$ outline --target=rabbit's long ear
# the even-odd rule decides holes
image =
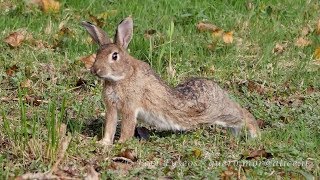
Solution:
[[[121,21],[121,22],[118,26],[115,39],[116,39],[116,43],[121,46],[125,49],[127,48],[129,43],[130,43],[132,37],[133,31],[133,22],[131,16],[130,16],[125,19]]]
[[[100,46],[102,46],[102,45],[111,43],[111,41],[108,37],[105,31],[89,22],[84,21],[80,24],[82,24],[82,26],[84,26],[94,41]]]

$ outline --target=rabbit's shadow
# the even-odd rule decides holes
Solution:
[[[81,134],[90,137],[95,137],[95,136],[99,139],[101,139],[103,135],[104,123],[104,118],[91,118],[87,120],[86,120],[81,129]],[[151,128],[147,128],[143,126],[137,126],[135,130],[135,138],[141,139],[148,140],[150,136],[155,136],[161,138],[171,136],[174,134],[188,133],[189,132],[173,131],[157,131]],[[115,137],[116,141],[120,136],[121,127],[120,122],[119,122],[116,129]]]

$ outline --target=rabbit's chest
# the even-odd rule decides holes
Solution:
[[[118,107],[122,107],[125,103],[129,103],[134,100],[131,100],[136,98],[135,92],[130,89],[131,88],[115,87],[107,87],[109,88],[105,88],[104,93],[105,98],[110,102],[111,102],[118,105]]]

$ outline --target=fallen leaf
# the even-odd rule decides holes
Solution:
[[[218,28],[216,30],[212,31],[212,36],[214,39],[217,38],[221,37],[223,33],[223,30]]]
[[[53,0],[41,0],[41,4],[40,5],[43,11],[46,12],[58,12],[60,9],[60,2]]]
[[[38,106],[43,102],[44,102],[41,97],[32,95],[30,96],[28,95],[24,98],[26,99],[26,103],[33,106]]]
[[[271,153],[265,151],[265,149],[260,149],[258,150],[254,150],[248,153],[250,154],[244,159],[249,160],[263,158],[269,159],[273,157]]]
[[[224,43],[229,44],[233,42],[233,31],[228,31],[230,32],[224,32],[223,35],[223,39]]]
[[[280,54],[284,52],[287,46],[287,43],[276,43],[275,47],[274,47],[272,52],[275,54]]]
[[[16,71],[17,73],[18,67],[17,65],[14,65],[10,67],[6,70],[6,74],[9,76],[13,76]]]
[[[207,31],[211,31],[211,32],[215,31],[219,29],[218,27],[212,24],[203,22],[199,22],[196,26],[197,28],[200,32]]]
[[[89,17],[92,22],[96,25],[101,28],[105,25],[104,20],[101,18],[99,18],[91,14],[89,14]]]
[[[314,53],[314,56],[316,60],[320,60],[320,47],[317,47]]]
[[[260,94],[264,94],[265,91],[263,86],[253,81],[249,80],[248,83],[248,90],[251,92],[256,92]]]
[[[48,44],[47,42],[43,42],[42,40],[35,40],[31,41],[31,43],[35,48],[36,49],[41,50],[39,49],[51,48]]]
[[[109,169],[122,171],[122,172],[126,173],[130,170],[132,169],[133,165],[128,163],[112,162],[111,162],[108,168]]]
[[[117,157],[123,157],[129,159],[133,162],[137,161],[137,159],[136,154],[135,154],[133,149],[126,149],[126,150],[117,155]]]
[[[317,26],[316,31],[317,35],[320,35],[320,18],[317,23]]]
[[[113,157],[112,160],[113,162],[127,164],[132,164],[135,163],[131,160],[127,158],[123,157]]]
[[[320,89],[316,89],[314,86],[310,86],[306,89],[306,93],[309,95],[315,92],[320,90]]]
[[[233,175],[234,176],[236,177],[238,173],[237,172],[232,166],[228,166],[227,168],[228,169],[224,171],[220,174],[221,178],[221,179],[226,180],[232,179]]]
[[[80,60],[85,64],[85,68],[88,70],[90,70],[94,63],[95,62],[96,54],[92,54],[84,57],[81,57]]]
[[[257,119],[256,121],[259,128],[261,129],[265,128],[267,124],[264,120],[260,119]]]
[[[24,80],[24,81],[20,83],[20,86],[23,88],[27,88],[31,87],[31,85],[32,81],[29,79],[28,79]]]
[[[295,45],[298,47],[304,47],[310,45],[312,42],[309,40],[302,37],[300,37],[296,40]]]
[[[147,128],[143,127],[136,127],[135,132],[135,136],[139,138],[140,139],[144,140],[148,140],[150,136],[149,134],[149,130]]]
[[[3,40],[7,43],[12,47],[17,47],[21,45],[21,44],[25,39],[25,32],[23,31],[17,31],[19,32],[14,32],[9,34],[9,36],[8,36]]]

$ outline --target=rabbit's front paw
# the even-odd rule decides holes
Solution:
[[[98,141],[98,145],[99,144],[103,146],[109,146],[113,145],[113,142],[109,140],[105,139],[100,139],[102,140]]]

